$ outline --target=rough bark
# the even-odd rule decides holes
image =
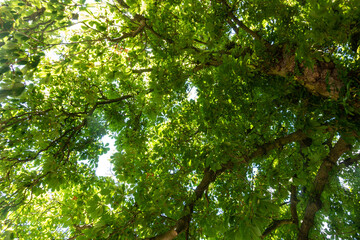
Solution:
[[[339,68],[332,62],[328,62],[316,60],[314,66],[306,66],[302,63],[297,64],[293,53],[285,53],[283,49],[282,52],[278,58],[276,63],[269,67],[270,69],[269,74],[276,75],[284,77],[289,76],[294,76],[296,81],[298,82],[314,95],[318,95],[326,98],[330,98],[336,101],[339,97],[340,90],[343,86],[343,82],[339,75]]]
[[[294,51],[287,52],[284,48],[279,49],[277,45],[272,45],[256,32],[252,30],[236,17],[226,0],[217,0],[225,6],[228,11],[229,20],[234,30],[237,34],[240,28],[255,39],[254,40],[262,42],[267,51],[267,59],[263,59],[270,65],[265,67],[267,73],[270,74],[285,77],[290,75],[295,77],[296,82],[297,81],[312,93],[323,97],[330,98],[334,100],[338,100],[340,91],[344,84],[339,75],[339,71],[340,67],[335,65],[332,61],[321,61],[314,58],[315,65],[311,66],[307,66],[303,63],[297,63],[295,56]],[[269,61],[269,59],[273,59],[273,61]]]
[[[321,199],[321,195],[329,179],[329,175],[332,168],[336,165],[337,161],[342,154],[349,150],[349,146],[341,137],[330,151],[327,157],[324,158],[320,167],[317,173],[315,180],[313,184],[313,189],[310,195],[311,197],[309,201],[305,210],[303,221],[301,225],[298,237],[298,240],[307,240],[310,229],[313,227],[315,215],[321,209],[322,205]]]

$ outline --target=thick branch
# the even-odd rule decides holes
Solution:
[[[226,21],[228,22],[228,23],[235,32],[237,34],[239,34],[239,29],[230,19]]]
[[[275,220],[266,228],[261,237],[262,239],[269,235],[271,232],[275,230],[279,227],[286,224],[292,224],[293,222],[293,220],[291,219],[286,219],[282,220]]]
[[[172,43],[173,43],[175,42],[171,39],[165,37],[155,31],[152,26],[151,26],[147,24],[146,23],[145,27],[150,30],[151,33],[157,37],[157,38],[162,39],[166,41],[171,44]]]
[[[248,162],[252,159],[258,157],[268,154],[272,150],[283,146],[289,143],[299,141],[307,137],[302,131],[298,131],[270,142],[264,144],[258,147],[253,153],[248,156],[239,157],[243,160],[238,160],[235,162],[230,161],[222,165],[222,168],[216,171],[211,170],[209,167],[205,169],[204,175],[200,183],[195,190],[193,200],[187,204],[184,208],[188,213],[177,221],[175,227],[173,227],[168,231],[162,234],[152,238],[148,238],[145,240],[171,240],[181,233],[187,230],[191,219],[191,215],[194,207],[197,201],[202,198],[203,194],[208,188],[211,183],[215,181],[217,177],[227,170],[232,168],[235,163],[238,164],[245,161]],[[292,220],[289,221],[292,223]]]
[[[31,21],[29,20],[35,21],[45,12],[46,8],[44,7],[40,8],[37,8],[37,11],[28,16],[24,17],[25,22],[26,21]]]
[[[312,227],[314,223],[315,214],[321,209],[322,203],[320,198],[323,191],[329,179],[329,174],[332,169],[336,164],[337,161],[342,154],[349,150],[349,145],[345,142],[343,138],[340,138],[333,148],[330,151],[327,157],[324,158],[316,176],[315,180],[313,184],[313,190],[311,194],[311,198],[309,201],[305,210],[303,221],[301,225],[298,237],[298,240],[307,240],[309,232]]]
[[[273,59],[277,59],[276,63],[272,62],[267,68],[271,70],[267,70],[268,74],[276,75],[284,77],[289,76],[294,76],[294,79],[310,91],[311,93],[335,100],[339,99],[340,90],[344,84],[340,78],[339,70],[333,62],[328,62],[316,60],[314,66],[305,66],[303,63],[297,64],[295,58],[295,54],[291,53],[286,53],[284,49],[275,51],[272,54]],[[300,73],[295,73],[296,68],[297,70]]]
[[[145,69],[133,69],[132,72],[135,73],[142,74],[140,73],[151,72],[152,70],[152,68],[147,68]]]
[[[137,94],[125,95],[123,96],[118,98],[112,99],[108,99],[101,101],[96,102],[93,108],[95,108],[100,105],[108,104],[113,103],[120,102],[127,99],[132,98],[139,94],[140,92],[135,93]],[[153,92],[153,89],[150,89],[145,92],[149,93]]]
[[[263,39],[258,33],[252,30],[248,27],[241,21],[235,16],[231,9],[226,0],[218,0],[227,8],[228,12],[228,16],[236,23],[238,27],[242,29],[256,40],[260,41],[266,45],[268,47],[270,47],[270,44]],[[234,31],[238,33],[238,28],[236,27],[235,26]],[[229,24],[231,25],[230,22]]]
[[[128,9],[130,8],[126,3],[125,1],[121,0],[117,0],[117,1],[120,5],[122,7]]]
[[[260,41],[264,41],[263,40],[257,33],[253,31],[249,28],[241,21],[231,12],[228,13],[229,15],[236,24],[247,33],[253,37],[255,39]]]
[[[111,103],[120,102],[127,99],[134,97],[134,95],[126,95],[118,98],[105,100],[103,101],[96,102],[95,107],[97,107],[99,105],[109,104]]]
[[[298,219],[297,209],[296,207],[298,202],[297,195],[297,189],[295,185],[291,185],[291,189],[290,204],[290,209],[292,217],[292,222],[298,227],[299,222]]]
[[[22,31],[29,32],[36,29],[41,26],[51,24],[52,24],[56,21],[50,20],[49,20],[45,22],[41,22],[32,27],[20,29],[18,30]]]
[[[299,130],[295,132],[286,136],[279,138],[271,142],[267,143],[264,144],[260,146],[250,155],[250,159],[256,158],[257,157],[262,156],[266,154],[270,151],[274,149],[277,149],[289,143],[293,142],[297,142],[307,138],[306,134],[303,132]]]
[[[145,19],[141,19],[139,22],[140,24],[138,28],[134,31],[129,33],[123,33],[122,36],[116,38],[110,39],[109,40],[113,42],[119,42],[124,39],[131,37],[135,37],[137,35],[141,32],[142,32],[146,25],[146,23]]]
[[[288,53],[285,49],[276,48],[276,46],[271,46],[263,57],[264,63],[262,61],[261,65],[257,66],[257,71],[259,70],[266,74],[284,77],[291,77],[313,94],[334,100],[338,100],[340,96],[341,88],[343,88],[344,84],[341,78],[341,66],[337,66],[334,62],[329,62],[317,60],[313,57],[314,63],[312,66],[306,65],[303,63],[297,63],[294,53]],[[198,65],[194,68],[194,72],[198,71],[206,67],[213,66],[220,66],[223,62],[219,57],[214,64],[209,63]],[[356,108],[360,107],[360,101],[356,99],[353,99],[352,107]],[[271,58],[274,61],[270,61]]]
[[[184,216],[177,221],[175,227],[173,227],[168,231],[163,234],[157,236],[146,240],[170,240],[175,238],[176,236],[185,231],[189,228],[189,224],[191,219],[191,215],[196,202],[201,198],[203,194],[208,188],[211,183],[215,181],[217,175],[221,174],[221,171],[214,172],[214,171],[209,168],[206,168],[205,171],[204,176],[202,180],[195,190],[193,200],[184,207],[184,211],[188,211],[189,213]]]
[[[348,158],[343,161],[338,165],[341,167],[348,167],[352,165],[357,163],[360,159],[360,154],[355,157],[353,158]]]
[[[91,224],[77,225],[75,224],[73,225],[77,231],[81,231],[85,229],[89,229],[93,227],[93,225]]]

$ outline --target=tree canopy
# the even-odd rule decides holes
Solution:
[[[360,239],[360,119],[360,1],[355,0],[127,0],[4,0],[0,9],[0,216],[1,236],[5,239],[152,239],[158,240],[187,239]],[[97,176],[98,158],[110,149],[101,141],[106,134],[114,139],[117,152],[111,156],[114,177]]]

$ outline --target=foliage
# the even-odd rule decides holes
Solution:
[[[359,153],[360,85],[359,76],[360,2],[355,0],[342,1],[318,0],[303,1],[287,0],[188,0],[148,1],[5,0],[0,7],[0,160],[0,208],[1,234],[4,239],[75,239],[243,239],[360,239],[360,187]],[[117,151],[111,158],[114,178],[95,175],[99,157],[110,149],[100,139],[108,134],[114,139]]]

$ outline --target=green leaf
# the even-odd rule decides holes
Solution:
[[[293,214],[295,197],[299,226],[285,224],[278,227],[268,238],[279,239],[293,239],[300,235],[310,239],[335,238],[358,239],[360,176],[356,161],[360,146],[359,73],[360,6],[357,1],[288,1],[283,0],[253,1],[196,1],[190,0],[154,1],[118,0],[110,4],[106,1],[6,0],[0,4],[0,198],[1,234],[23,239],[150,239],[186,225],[192,239],[259,239],[264,231],[280,221],[288,222]],[[314,206],[321,202],[322,210],[311,211],[305,206]]]

